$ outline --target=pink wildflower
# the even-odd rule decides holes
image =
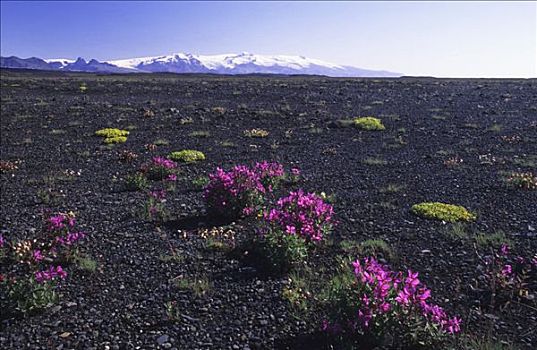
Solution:
[[[65,227],[64,221],[65,217],[63,214],[59,214],[51,217],[48,219],[49,223],[49,229],[53,230],[60,229]]]
[[[460,326],[461,320],[455,316],[447,321],[447,329],[450,334],[454,334],[460,332]]]
[[[398,303],[404,305],[408,305],[410,301],[410,294],[406,287],[401,291],[400,291],[395,299]]]
[[[38,262],[44,259],[44,258],[40,250],[35,250],[32,252],[32,256],[34,260],[34,261]]]
[[[243,213],[245,216],[249,216],[254,212],[254,208],[252,207],[247,207],[243,209]]]
[[[420,284],[420,282],[418,278],[418,272],[414,273],[410,270],[408,270],[408,275],[406,279],[405,278],[405,283],[407,286],[408,287],[413,290],[415,288]]]
[[[508,264],[507,264],[505,265],[504,265],[501,271],[501,274],[504,276],[508,276],[512,274],[512,266]]]

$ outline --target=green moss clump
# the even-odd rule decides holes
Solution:
[[[105,128],[99,130],[95,132],[95,135],[107,138],[124,137],[128,136],[129,135],[129,131],[125,130],[121,130],[116,128]]]
[[[104,138],[103,142],[106,144],[110,144],[123,143],[127,141],[127,135],[129,135],[129,131],[125,130],[121,130],[116,128],[106,128],[96,131],[95,134],[97,136],[99,136]]]
[[[127,137],[123,136],[118,136],[114,137],[109,137],[105,138],[103,142],[106,144],[110,144],[123,143],[127,141]]]
[[[363,130],[373,130],[378,131],[385,130],[385,127],[380,119],[372,117],[359,117],[354,119],[354,123],[355,127],[356,127]]]
[[[448,222],[467,221],[471,221],[476,219],[476,215],[472,213],[465,208],[461,206],[436,202],[427,202],[423,203],[412,205],[411,212],[421,217],[432,219],[440,220]]]
[[[168,157],[168,158],[173,160],[187,163],[191,163],[205,160],[206,156],[202,152],[195,150],[183,150],[179,151],[175,151],[170,153]]]

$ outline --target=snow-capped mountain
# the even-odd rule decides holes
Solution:
[[[148,57],[108,61],[112,65],[124,68],[147,72],[199,73],[236,74],[253,74],[257,73],[270,74],[309,74],[335,76],[373,76],[377,77],[390,76],[400,76],[400,74],[383,71],[366,70],[348,66],[343,66],[301,56],[271,55],[258,55],[244,52],[239,54],[199,55],[180,53],[164,56]]]
[[[204,55],[196,55],[185,53],[180,53],[163,56],[146,57],[116,60],[101,62],[93,59],[86,62],[82,57],[75,60],[62,58],[42,60],[38,58],[22,59],[15,57],[2,57],[0,66],[8,68],[21,68],[92,72],[121,73],[135,72],[144,73],[162,72],[179,73],[248,74],[287,74],[322,75],[338,77],[397,77],[403,74],[385,71],[369,70],[335,64],[300,56],[272,55],[258,55],[245,52],[238,54]]]

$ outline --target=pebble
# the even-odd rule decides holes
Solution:
[[[161,335],[161,336],[157,338],[157,343],[162,346],[164,343],[168,342],[169,338],[169,337],[166,333],[165,335]]]

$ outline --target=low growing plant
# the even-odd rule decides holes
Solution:
[[[155,190],[148,192],[148,196],[143,208],[143,214],[144,218],[153,221],[159,222],[163,222],[166,218],[168,214],[165,206],[167,194],[165,190]]]
[[[367,342],[371,345],[394,347],[415,347],[420,346],[428,348],[441,343],[448,337],[460,332],[461,320],[457,317],[449,317],[442,307],[430,302],[431,292],[418,280],[418,273],[409,270],[405,273],[391,271],[389,267],[381,264],[371,256],[352,262],[352,270],[347,261],[343,266],[343,271],[331,281],[325,293],[325,305],[328,317],[322,322],[322,329],[344,341],[361,344]]]
[[[128,175],[125,180],[125,187],[127,191],[138,191],[146,189],[148,186],[148,181],[146,177],[143,173],[138,172],[132,175]]]
[[[537,190],[537,176],[529,172],[521,173],[523,172],[513,172],[505,179],[506,183],[510,186],[514,188],[518,188],[528,190]]]
[[[210,250],[230,251],[235,247],[236,243],[235,239],[236,231],[231,227],[219,226],[208,229],[201,229],[197,232],[201,238],[205,240],[205,247]]]
[[[131,163],[135,161],[138,157],[138,154],[128,150],[124,150],[120,152],[119,151],[118,157],[119,161],[125,163]]]
[[[380,131],[385,130],[385,127],[380,119],[372,117],[359,117],[354,119],[354,124],[358,129],[370,131]]]
[[[147,164],[142,167],[142,172],[145,173],[146,177],[151,180],[157,181],[176,178],[177,168],[177,164],[173,161],[163,157],[153,157],[151,163]]]
[[[95,134],[97,136],[104,137],[103,141],[105,144],[122,143],[126,142],[129,131],[125,130],[121,130],[116,128],[106,128],[96,131]]]
[[[478,257],[481,262],[482,271],[481,278],[475,279],[482,284],[476,286],[490,293],[490,299],[486,302],[493,308],[500,303],[502,305],[513,300],[530,298],[530,290],[537,288],[537,254],[530,258],[526,258],[512,254],[509,244],[502,244],[498,250],[491,249],[488,254],[483,256],[478,253]]]
[[[208,185],[210,181],[209,177],[205,176],[200,176],[192,180],[192,184],[195,188],[200,190],[204,188]]]
[[[425,202],[423,203],[412,205],[411,212],[418,216],[430,219],[442,220],[447,222],[468,221],[472,221],[476,219],[476,215],[469,211],[465,208],[461,206],[437,202]]]
[[[169,321],[178,322],[182,320],[182,318],[181,313],[176,301],[170,301],[165,303],[165,310],[167,318]]]
[[[492,233],[483,232],[479,232],[475,235],[474,240],[476,244],[479,249],[484,250],[492,248],[497,249],[504,244],[510,245],[511,241],[507,238],[504,232],[500,230],[497,230]]]
[[[465,224],[461,222],[455,222],[443,228],[443,233],[450,239],[455,241],[456,240],[463,240],[467,238],[468,236],[467,230]]]
[[[18,166],[16,162],[10,161],[6,161],[2,160],[1,162],[0,160],[0,173],[3,173],[12,172],[18,169]]]
[[[312,249],[328,235],[335,224],[333,207],[316,194],[312,193],[305,193],[300,189],[278,200],[275,208],[264,211],[261,232],[258,242],[261,252],[268,262],[270,267],[277,271],[284,271],[304,262],[308,255],[308,251]]]
[[[273,191],[279,184],[284,177],[285,173],[282,165],[278,163],[272,163],[266,162],[257,163],[252,168],[245,165],[238,165],[233,167],[229,172],[217,167],[216,172],[209,175],[209,182],[205,189],[204,196],[206,203],[208,212],[214,215],[231,218],[235,218],[245,215],[250,215],[261,210],[261,207],[265,201],[265,196]]]
[[[45,223],[45,228],[37,238],[6,242],[3,236],[0,236],[0,247],[3,257],[7,259],[7,264],[0,265],[0,288],[5,289],[11,305],[2,305],[2,308],[12,306],[19,311],[26,313],[34,312],[49,306],[59,300],[56,291],[60,281],[66,278],[67,272],[60,266],[64,262],[73,261],[77,251],[77,244],[87,235],[83,232],[76,231],[74,214],[59,213],[48,218]]]
[[[175,281],[175,285],[178,289],[189,291],[198,297],[202,297],[210,292],[212,288],[212,283],[206,275],[201,275],[194,278],[181,278]]]
[[[263,129],[254,129],[256,128],[252,129],[246,130],[243,132],[244,136],[254,138],[264,138],[268,136],[269,134],[269,132]]]
[[[199,151],[195,150],[184,150],[180,151],[176,151],[169,154],[168,158],[172,160],[187,163],[191,163],[205,160],[205,154]]]

